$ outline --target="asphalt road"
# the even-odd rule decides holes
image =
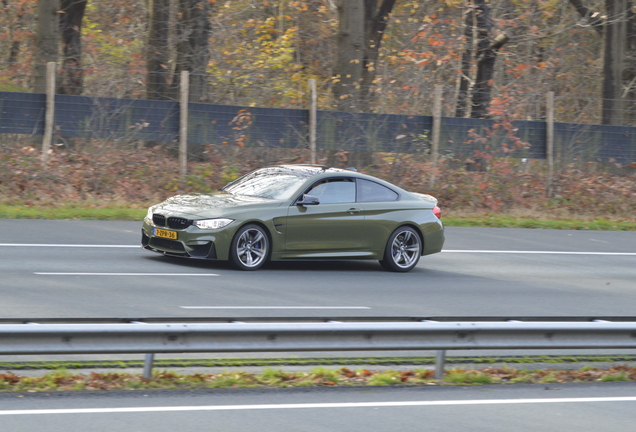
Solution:
[[[512,316],[535,315],[636,316],[636,233],[469,228],[448,228],[445,252],[423,258],[417,268],[406,274],[387,273],[375,262],[274,263],[257,272],[237,272],[222,263],[170,259],[138,248],[140,222],[0,220],[0,317],[52,317],[261,316]],[[636,394],[632,383],[592,385],[522,385],[516,386],[323,389],[239,390],[179,392],[128,392],[102,393],[0,394],[0,425],[13,432],[38,430],[57,431],[200,431],[212,426],[225,431],[367,431],[371,430],[428,431],[469,430],[473,432],[554,430],[579,432],[605,430],[633,431]]]
[[[0,420],[3,430],[14,432],[44,430],[48,432],[123,431],[143,432],[221,430],[225,432],[257,431],[261,432],[330,431],[425,431],[518,432],[545,431],[580,432],[632,432],[634,428],[636,393],[632,383],[608,383],[601,385],[531,385],[462,387],[370,388],[289,389],[267,390],[221,390],[178,392],[108,392],[33,394],[0,394]]]
[[[304,263],[300,262],[273,263],[257,272],[237,272],[224,263],[168,258],[139,248],[140,222],[20,220],[0,220],[0,317],[142,317],[167,316],[361,316],[590,315],[636,315],[636,232],[619,232],[468,228],[447,228],[445,252],[422,258],[417,268],[406,274],[387,273],[374,261]]]

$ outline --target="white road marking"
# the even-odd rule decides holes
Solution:
[[[365,310],[371,309],[371,307],[355,306],[348,307],[340,306],[180,306],[180,308],[187,309],[367,309]]]
[[[80,248],[141,248],[141,245],[105,245],[83,244],[32,244],[10,243],[0,243],[0,247],[57,247]]]
[[[411,407],[416,406],[455,406],[480,405],[544,404],[569,403],[614,402],[636,402],[636,396],[632,397],[605,397],[571,398],[516,399],[457,400],[419,401],[387,402],[327,403],[283,404],[235,405],[201,406],[180,406],[146,407],[97,408],[46,409],[24,410],[0,410],[0,415],[31,415],[54,414],[84,414],[117,413],[162,412],[207,411],[263,410],[298,409],[345,408]]]
[[[573,255],[595,255],[618,256],[636,256],[636,252],[586,252],[564,251],[514,251],[502,250],[442,250],[442,253],[482,253],[505,254],[550,254]],[[80,248],[141,248],[141,245],[107,245],[85,244],[32,244],[10,243],[0,243],[0,247],[47,247]]]
[[[208,273],[203,274],[195,273],[100,273],[78,272],[34,272],[34,274],[39,275],[67,276],[219,276],[218,274]]]
[[[505,254],[547,254],[570,255],[596,255],[619,256],[636,256],[636,252],[631,253],[629,252],[581,252],[559,251],[517,251],[495,250],[442,250],[442,253],[482,253]]]

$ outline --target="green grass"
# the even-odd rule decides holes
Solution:
[[[628,374],[620,372],[622,373],[615,374],[611,374],[602,376],[599,380],[602,382],[616,382],[629,381],[629,379]]]
[[[582,220],[543,220],[527,218],[517,218],[505,215],[488,215],[483,217],[465,218],[458,217],[448,218],[443,218],[444,226],[483,227],[512,228],[554,229],[585,230],[600,230],[623,231],[631,231],[636,230],[636,222],[632,221],[615,221],[606,219]]]
[[[376,366],[383,365],[387,366],[408,365],[435,365],[435,357],[359,357],[306,358],[288,357],[286,358],[248,358],[192,359],[156,359],[154,365],[158,368],[213,367],[221,368],[228,367],[262,367],[271,370],[274,375],[282,366],[350,366],[363,365]],[[446,359],[448,364],[476,364],[485,365],[498,363],[513,364],[554,363],[575,363],[636,362],[636,356],[630,355],[612,355],[610,356],[507,356],[459,357],[451,356]],[[75,362],[59,361],[40,362],[36,361],[12,362],[0,362],[0,370],[60,370],[96,368],[103,369],[143,368],[143,359],[138,360],[90,361],[79,361]]]
[[[240,371],[228,371],[220,373],[207,373],[203,372],[184,374],[167,370],[156,370],[151,378],[145,378],[138,373],[116,372],[104,372],[76,373],[61,369],[39,376],[21,376],[10,372],[0,373],[0,392],[84,391],[107,390],[151,390],[229,388],[278,388],[301,387],[421,385],[453,385],[522,384],[530,383],[541,384],[589,382],[599,383],[636,380],[636,367],[628,366],[619,366],[608,369],[553,370],[549,369],[535,370],[519,370],[508,368],[487,368],[480,370],[453,369],[446,372],[442,380],[435,380],[433,369],[421,370],[415,369],[398,371],[394,370],[376,371],[364,369],[354,371],[348,368],[328,369],[323,367],[315,368],[308,372],[289,372],[278,369],[265,368],[260,374]]]
[[[105,207],[87,207],[72,205],[64,205],[52,207],[48,206],[38,207],[22,205],[12,205],[0,204],[0,218],[5,219],[45,219],[68,220],[76,219],[81,220],[137,220],[141,221],[146,214],[147,209],[125,207],[121,206]]]
[[[455,384],[468,385],[478,385],[491,384],[497,381],[488,375],[479,371],[473,370],[465,370],[455,369],[447,372],[444,377],[444,381]]]
[[[68,205],[35,207],[30,205],[18,204],[11,205],[5,204],[0,204],[0,218],[7,219],[30,219],[87,220],[110,220],[141,221],[146,213],[146,208],[119,206],[88,206]],[[544,220],[528,218],[517,218],[506,215],[486,215],[477,217],[446,217],[442,219],[446,227],[487,227],[510,228],[557,229],[631,231],[636,230],[636,221],[616,221],[607,219],[581,220]]]
[[[388,370],[386,371],[380,372],[374,375],[367,380],[367,385],[375,385],[382,386],[400,384],[401,382],[401,376],[399,372],[392,370]]]

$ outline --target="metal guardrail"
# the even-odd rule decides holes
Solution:
[[[81,317],[59,318],[44,317],[34,318],[0,318],[0,324],[104,324],[127,323],[230,323],[237,322],[260,323],[327,322],[337,321],[342,322],[421,322],[425,321],[448,322],[509,322],[513,321],[534,322],[595,322],[600,321],[623,322],[636,322],[636,316],[513,316],[343,316],[309,317],[305,316],[293,317],[125,317],[121,318],[105,317]]]
[[[616,317],[612,320],[574,317],[569,321],[542,321],[525,318],[519,320],[505,319],[457,321],[442,322],[438,319],[402,318],[386,321],[384,317],[368,318],[352,318],[305,318],[249,318],[237,319],[183,318],[192,322],[178,322],[182,319],[160,318],[129,321],[122,319],[80,319],[0,320],[0,355],[89,354],[147,353],[144,375],[150,378],[154,353],[341,351],[438,350],[436,376],[442,376],[444,365],[445,351],[461,349],[596,349],[636,348],[636,318]]]

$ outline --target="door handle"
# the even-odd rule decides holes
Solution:
[[[348,210],[349,214],[356,214],[361,212],[361,210],[357,208],[351,208]]]

